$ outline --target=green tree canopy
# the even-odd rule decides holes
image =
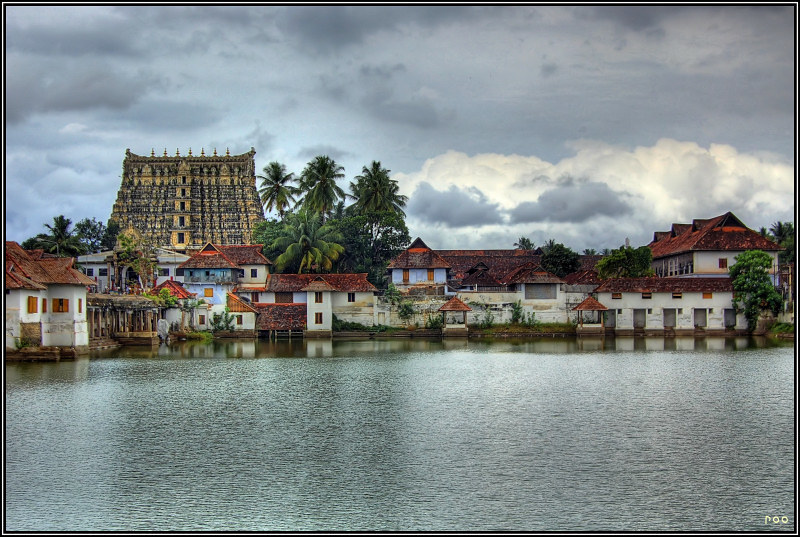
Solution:
[[[101,251],[103,247],[103,241],[108,231],[104,223],[93,218],[84,218],[76,223],[75,228],[75,232],[83,245],[85,253],[95,253]]]
[[[515,242],[513,246],[517,249],[528,250],[534,250],[535,246],[534,242],[527,237],[523,236],[518,238],[517,242]]]
[[[284,251],[272,247],[273,243],[284,234],[283,233],[285,222],[273,219],[266,219],[255,224],[252,231],[251,239],[251,244],[263,244],[262,252],[265,257],[274,263],[276,258]],[[290,212],[283,216],[286,218],[292,213]]]
[[[597,263],[596,268],[599,278],[603,279],[627,277],[642,277],[655,275],[651,267],[652,261],[652,253],[649,247],[643,246],[635,249],[629,246],[623,246],[618,249],[612,250],[609,256],[603,258]]]
[[[541,259],[541,264],[544,269],[560,278],[565,276],[578,270],[581,266],[579,254],[560,243],[556,243],[551,239],[547,244]]]
[[[357,214],[364,214],[382,212],[392,212],[405,216],[403,208],[408,200],[407,196],[398,194],[399,188],[398,182],[389,177],[390,170],[382,167],[380,161],[372,161],[370,167],[364,166],[362,170],[362,174],[355,177],[356,181],[350,183],[351,192],[355,201],[352,207]]]
[[[71,220],[63,215],[60,215],[53,218],[53,224],[43,224],[48,231],[47,233],[41,233],[23,242],[21,246],[26,249],[41,249],[48,253],[66,257],[83,255],[86,251],[86,247],[81,241],[80,236],[71,228],[72,224]]]
[[[751,332],[757,327],[757,323],[762,311],[770,311],[774,314],[778,314],[782,307],[782,299],[770,280],[769,271],[772,267],[773,259],[769,254],[760,250],[748,250],[735,257],[736,262],[729,270],[734,292],[733,304],[738,313],[744,313],[748,323],[748,328]]]
[[[315,214],[320,215],[323,224],[331,211],[336,206],[337,202],[346,198],[347,194],[336,184],[337,180],[344,178],[344,168],[340,166],[332,159],[326,155],[320,155],[311,160],[302,172],[299,184],[299,189],[303,196],[301,204]]]
[[[381,289],[385,283],[386,267],[390,260],[406,248],[411,239],[402,216],[394,212],[387,211],[347,217],[331,220],[327,223],[342,235],[345,251],[339,261],[339,267],[342,271],[368,274],[369,281]]]
[[[258,191],[262,205],[269,211],[276,210],[281,220],[283,220],[285,213],[295,201],[295,196],[299,192],[298,188],[290,184],[294,179],[294,173],[287,173],[285,165],[275,161],[273,161],[263,168],[264,175],[257,175],[257,178],[262,180]]]
[[[331,272],[335,263],[344,250],[340,243],[344,238],[330,226],[322,224],[321,215],[302,208],[299,212],[288,215],[281,235],[272,243],[271,248],[283,251],[274,261],[277,271],[282,272],[296,269],[298,274],[305,272]]]

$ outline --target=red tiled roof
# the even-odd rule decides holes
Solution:
[[[596,271],[592,270],[583,270],[566,275],[563,279],[569,285],[599,285],[601,281]]]
[[[330,286],[333,290],[341,292],[373,292],[378,290],[367,280],[367,273],[361,273],[359,274],[271,274],[267,283],[267,291],[274,292],[297,292],[304,291],[307,286],[313,281],[319,278]]]
[[[450,311],[473,311],[470,307],[458,298],[459,297],[454,296],[438,309],[437,311],[443,312]]]
[[[644,278],[614,278],[606,280],[595,289],[595,293],[606,292],[653,292],[658,293],[681,292],[732,292],[733,288],[730,278],[724,277],[692,277],[688,278],[666,277],[648,277]]]
[[[318,276],[302,289],[302,291],[336,291],[338,290],[322,278],[323,277]]]
[[[748,228],[730,212],[724,214],[711,219],[695,219],[692,224],[673,224],[671,232],[655,232],[653,241],[648,245],[651,250],[654,259],[691,251],[742,251],[756,249],[767,251],[778,251],[782,249],[779,245]]]
[[[256,325],[259,330],[301,330],[305,329],[307,322],[307,308],[306,304],[275,304],[255,303],[253,305],[258,312]]]
[[[229,292],[227,295],[226,305],[229,311],[234,312],[249,312],[258,313],[258,311],[252,304],[245,301],[241,298]]]
[[[239,268],[243,265],[271,265],[272,263],[260,253],[263,245],[259,244],[253,245],[216,245],[208,242],[201,250],[196,253],[189,259],[180,265],[179,268]]]
[[[12,282],[20,276],[42,285],[57,284],[93,286],[96,282],[74,268],[74,258],[66,258],[54,257],[47,254],[32,256],[17,243],[12,241],[6,241],[6,270],[10,269],[8,262],[10,260],[16,273],[12,278]]]
[[[428,268],[432,269],[439,268],[450,268],[450,265],[438,254],[432,250],[419,238],[416,238],[408,248],[393,259],[387,266],[387,270],[398,268],[398,269],[413,268]]]
[[[533,283],[564,283],[564,281],[555,275],[544,270],[540,265],[529,262],[515,269],[507,275],[503,281],[506,284]]]
[[[572,310],[574,311],[605,311],[609,309],[592,297],[588,297]]]
[[[24,273],[16,268],[11,260],[6,260],[5,283],[6,289],[19,289],[42,290],[46,289],[46,286],[38,283],[25,276]]]
[[[168,280],[153,288],[153,293],[158,293],[161,289],[165,289],[173,296],[179,299],[187,299],[197,295],[195,293],[191,293],[184,288],[180,282],[173,280]]]

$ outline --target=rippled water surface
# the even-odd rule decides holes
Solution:
[[[565,340],[486,343],[470,341],[347,341],[244,342],[163,346],[156,352],[129,348],[62,363],[5,365],[5,488],[6,530],[670,530],[795,530],[794,348],[757,345],[748,340],[615,340],[604,342]]]

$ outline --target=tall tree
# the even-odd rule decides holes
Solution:
[[[651,267],[652,261],[652,252],[649,247],[643,246],[635,249],[629,246],[623,246],[618,249],[613,250],[610,254],[599,261],[595,267],[598,273],[599,278],[604,279],[626,277],[639,277],[652,276],[654,273]]]
[[[382,167],[380,161],[372,161],[370,167],[364,166],[362,170],[362,174],[355,177],[356,181],[350,183],[351,194],[355,200],[353,207],[357,214],[361,214],[381,212],[393,212],[405,217],[404,208],[408,200],[407,196],[398,194],[399,188],[398,182],[389,177],[390,170]]]
[[[598,255],[597,252],[597,250],[593,248],[587,248],[583,250],[583,255]]]
[[[782,299],[770,280],[769,271],[772,266],[772,256],[760,250],[748,250],[735,257],[736,262],[729,270],[734,293],[733,304],[737,312],[744,313],[748,323],[748,328],[751,332],[757,327],[757,323],[762,311],[770,310],[774,314],[778,314],[782,306]]]
[[[294,174],[286,171],[286,166],[276,161],[273,161],[263,168],[264,175],[257,175],[257,178],[262,180],[258,191],[262,205],[269,211],[276,210],[281,220],[283,220],[286,210],[290,205],[295,203],[295,197],[298,193],[298,188],[290,184],[294,179]]]
[[[782,264],[791,262],[794,258],[795,240],[795,230],[793,222],[785,222],[779,221],[772,224],[769,231],[772,239],[784,249],[779,255],[779,260]]]
[[[547,243],[541,258],[541,264],[543,268],[561,278],[578,270],[581,266],[579,255],[567,247],[560,243],[555,243],[552,239]]]
[[[513,246],[517,249],[528,250],[535,250],[535,244],[528,237],[522,236],[518,238],[517,242],[515,242]]]
[[[340,166],[332,159],[326,155],[319,155],[309,162],[303,171],[299,183],[299,188],[303,196],[302,205],[321,217],[321,222],[324,223],[330,211],[336,206],[337,202],[346,198],[347,194],[336,184],[337,180],[344,178],[344,168]]]
[[[94,218],[85,218],[75,223],[75,232],[83,245],[86,253],[92,253],[99,252],[102,248],[104,238],[107,233],[107,229],[103,222],[98,221]]]
[[[335,262],[344,251],[340,243],[343,239],[342,235],[327,225],[323,225],[320,215],[307,209],[302,209],[298,212],[290,214],[281,234],[270,247],[283,252],[274,261],[276,269],[280,272],[297,267],[297,273],[310,272],[331,272]]]
[[[22,246],[27,249],[41,249],[48,253],[66,257],[82,255],[87,251],[82,243],[79,236],[71,227],[72,221],[63,215],[60,215],[53,218],[53,224],[43,224],[49,233],[41,233],[32,238],[25,241]]]

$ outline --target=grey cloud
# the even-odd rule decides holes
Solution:
[[[450,227],[469,226],[478,226],[502,223],[503,219],[498,204],[490,202],[482,192],[476,188],[462,189],[452,186],[446,191],[437,190],[427,182],[421,182],[410,197],[407,207],[407,214],[429,223],[440,223]]]
[[[123,114],[116,114],[117,118],[129,123],[152,129],[173,130],[194,129],[214,125],[222,119],[223,113],[218,109],[208,104],[198,104],[187,102],[160,100],[150,100],[137,103]]]
[[[594,182],[580,182],[570,179],[565,184],[545,192],[534,202],[523,202],[510,211],[511,222],[518,223],[541,222],[584,222],[598,216],[619,216],[633,213],[632,208],[620,199],[620,194],[613,191],[605,184]]]
[[[308,146],[301,148],[298,152],[296,157],[309,161],[320,155],[327,155],[341,165],[342,161],[349,157],[354,156],[349,152],[330,145],[320,144],[321,145]]]
[[[540,72],[543,77],[547,77],[552,75],[556,73],[558,69],[557,65],[553,63],[548,63],[541,66]]]

